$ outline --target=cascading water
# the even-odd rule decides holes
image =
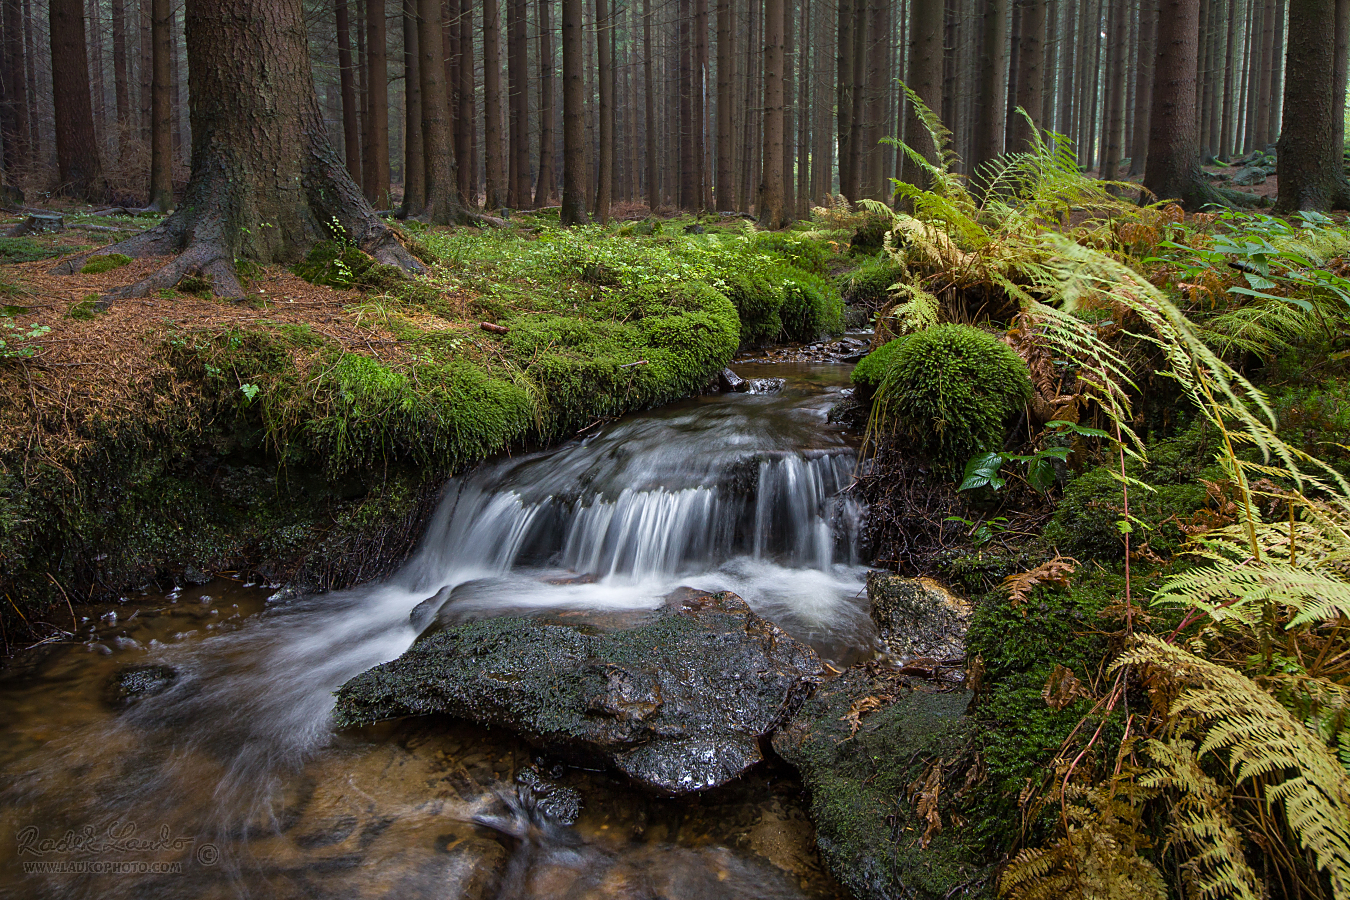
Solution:
[[[844,432],[826,424],[826,410],[838,400],[846,369],[799,366],[781,394],[712,396],[632,417],[552,450],[488,464],[449,483],[416,551],[401,570],[383,582],[322,596],[271,601],[261,615],[230,612],[219,596],[189,606],[186,593],[144,620],[92,625],[86,646],[65,649],[44,663],[54,676],[6,683],[0,691],[0,720],[10,723],[0,763],[12,786],[0,798],[0,812],[17,824],[35,816],[59,829],[118,819],[190,832],[223,848],[223,866],[201,874],[190,894],[228,873],[226,896],[249,892],[266,844],[258,835],[291,834],[298,782],[357,784],[346,764],[350,737],[335,742],[328,720],[334,690],[349,678],[408,649],[427,619],[416,614],[431,597],[451,619],[528,614],[541,608],[652,609],[677,586],[736,591],[759,612],[840,665],[872,646],[857,544],[860,511],[847,493],[855,456]],[[160,690],[118,713],[68,702],[71,683],[95,694],[113,670],[133,663],[174,673]],[[182,896],[183,881],[125,879],[115,885],[83,878],[48,881],[19,881],[25,891],[68,896]],[[454,819],[473,835],[471,802],[450,799]],[[0,889],[12,875],[12,848],[0,847]],[[425,826],[445,830],[444,814]],[[68,709],[53,727],[51,709]],[[383,788],[366,782],[361,797]]]

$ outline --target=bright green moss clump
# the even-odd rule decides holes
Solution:
[[[884,377],[892,360],[902,345],[903,338],[892,340],[871,352],[858,363],[850,376],[854,384],[859,390],[859,399],[866,400],[871,398]]]
[[[891,287],[899,281],[903,274],[903,266],[886,254],[882,253],[867,259],[843,284],[842,291],[845,301],[851,305],[863,306],[869,309],[879,309],[889,301],[891,296]]]
[[[93,257],[80,270],[82,274],[98,274],[110,271],[125,266],[131,262],[131,257],[118,253],[112,253]]]
[[[1026,364],[1009,347],[992,335],[965,325],[940,325],[911,335],[900,341],[876,390],[875,402],[881,404],[881,427],[897,432],[915,449],[950,471],[958,471],[976,453],[1002,447],[1010,417],[1031,398],[1032,388]]]

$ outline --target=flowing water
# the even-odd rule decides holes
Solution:
[[[94,611],[82,643],[42,647],[20,658],[1,682],[0,892],[13,896],[693,897],[831,897],[836,891],[816,860],[800,787],[787,770],[771,765],[710,794],[675,801],[643,797],[606,774],[556,766],[509,735],[450,720],[410,720],[336,735],[328,725],[333,690],[354,675],[405,651],[424,624],[418,605],[437,595],[451,595],[456,618],[517,615],[563,607],[615,611],[654,608],[677,586],[730,590],[840,666],[872,649],[857,545],[859,511],[847,494],[855,454],[846,434],[824,422],[848,375],[846,366],[761,366],[752,374],[786,377],[782,393],[709,396],[624,419],[553,450],[489,464],[449,483],[417,550],[398,573],[382,582],[321,596],[290,598],[226,581]],[[130,700],[108,687],[130,665],[141,692]]]

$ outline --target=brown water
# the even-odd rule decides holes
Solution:
[[[859,596],[864,571],[856,559],[857,510],[839,492],[852,465],[849,437],[825,424],[825,411],[838,400],[849,369],[836,366],[761,366],[753,374],[789,379],[781,395],[707,397],[629,418],[555,450],[494,464],[450,485],[416,555],[390,580],[317,597],[287,597],[228,581],[81,611],[80,642],[38,647],[20,655],[0,678],[0,896],[129,898],[234,897],[643,898],[673,900],[831,898],[839,892],[820,864],[802,790],[789,768],[767,765],[726,787],[679,801],[642,796],[605,773],[560,766],[508,734],[449,719],[423,718],[335,735],[329,724],[333,690],[357,673],[401,654],[417,636],[408,614],[425,598],[470,579],[494,585],[465,616],[515,614],[544,607],[644,610],[679,584],[738,591],[756,609],[837,662],[867,653],[873,639]],[[142,692],[129,700],[112,689],[127,669],[137,669]]]
[[[767,768],[722,789],[679,801],[647,797],[605,774],[556,765],[505,732],[440,718],[408,720],[345,734],[291,760],[277,747],[248,746],[259,739],[220,710],[216,721],[154,720],[117,701],[108,689],[116,673],[174,648],[187,660],[208,649],[209,642],[262,622],[266,591],[220,580],[173,597],[148,596],[128,605],[77,610],[84,618],[116,612],[117,622],[84,622],[86,643],[46,645],[20,655],[0,680],[0,767],[7,779],[0,801],[0,895],[20,897],[635,897],[836,897],[837,889],[819,864],[800,786],[786,767]],[[495,791],[512,793],[527,768],[580,796],[581,813],[570,828],[540,815],[521,838],[473,821],[506,811]],[[211,664],[227,670],[232,660],[211,657]],[[239,755],[257,758],[240,773]],[[250,698],[237,698],[246,718]]]

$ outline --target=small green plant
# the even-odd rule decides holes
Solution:
[[[1021,463],[1026,465],[1025,480],[1036,491],[1047,492],[1057,479],[1054,461],[1065,462],[1073,449],[1069,446],[1053,446],[1028,455],[1022,455],[999,451],[994,451],[978,454],[967,461],[959,491],[966,491],[986,487],[998,492],[1006,483],[1006,479],[1001,473],[1002,466],[1008,463]],[[1055,434],[1110,439],[1109,434],[1102,430],[1060,420],[1048,423],[1046,429]]]
[[[978,548],[986,546],[1001,534],[1007,531],[1008,518],[1004,517],[996,517],[989,519],[972,520],[953,515],[945,518],[944,522],[953,522],[966,526],[968,536],[973,544]]]
[[[0,360],[32,357],[41,347],[33,342],[50,332],[50,326],[34,324],[25,326],[14,323],[11,317],[0,318]]]
[[[251,404],[257,397],[260,391],[260,387],[256,384],[250,383],[240,385],[240,389],[245,399],[246,404]]]
[[[130,257],[119,253],[112,253],[96,256],[90,259],[80,270],[82,274],[101,274],[127,265],[132,261]]]
[[[86,295],[79,301],[71,306],[68,312],[69,318],[82,321],[93,319],[102,311],[98,306],[99,294],[91,293]]]

